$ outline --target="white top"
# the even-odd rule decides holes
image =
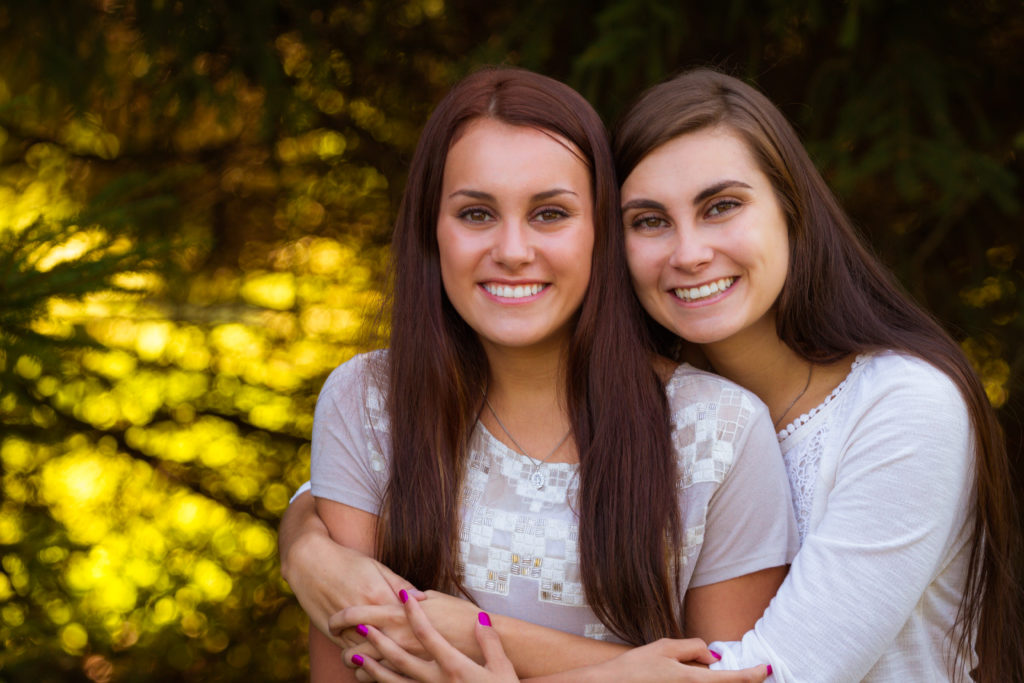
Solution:
[[[684,546],[679,558],[679,592],[790,562],[798,544],[788,484],[766,407],[750,393],[721,378],[686,366],[677,369],[667,386],[672,419],[672,439],[679,467],[678,487]],[[586,605],[578,562],[578,522],[573,505],[578,489],[577,464],[552,463],[541,466],[546,481],[539,491],[529,480],[535,462],[509,448],[478,422],[470,440],[468,468],[461,494],[461,524],[459,552],[466,588],[482,609],[594,638],[615,640]],[[376,378],[386,362],[386,353],[359,355],[335,370],[325,383],[317,403],[313,432],[311,477],[313,494],[377,514],[389,474],[389,433],[385,399]]]
[[[846,379],[825,402],[778,434],[792,485],[802,545],[781,588],[763,616],[741,642],[711,644],[724,658],[711,667],[731,669],[771,663],[774,683],[813,681],[942,681],[952,679],[952,629],[964,587],[972,522],[974,441],[966,406],[956,386],[947,376],[920,359],[891,351],[858,357]],[[972,651],[961,659],[962,681],[975,663]]]

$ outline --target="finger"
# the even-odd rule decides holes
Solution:
[[[358,655],[354,655],[352,659],[352,663],[357,669],[361,669],[361,672],[357,672],[357,679],[361,677],[359,673],[364,673],[368,675],[370,680],[377,681],[380,683],[400,683],[413,680],[387,668],[374,659]]]
[[[354,628],[361,624],[383,624],[397,613],[398,605],[361,605],[347,608],[330,616],[328,620],[328,627],[332,634],[338,635],[348,628]]]
[[[426,661],[407,651],[380,630],[373,627],[367,627],[367,636],[368,642],[380,652],[380,657],[374,658],[380,666],[385,661],[389,667],[414,679],[420,681],[428,680],[436,671],[433,661]]]
[[[675,659],[680,662],[696,662],[707,665],[717,662],[721,657],[712,654],[703,640],[697,638],[677,639],[664,638],[651,644],[659,654]]]
[[[366,643],[366,639],[358,629],[358,626],[346,628],[335,636],[336,640],[342,644],[343,649],[357,647],[362,644]]]
[[[478,617],[478,622],[475,628],[475,635],[484,657],[485,668],[494,673],[506,677],[515,677],[515,668],[504,651],[500,636],[497,631],[491,626],[490,617],[486,612],[479,612]]]
[[[372,658],[379,661],[385,660],[386,656],[374,645],[364,638],[362,638],[360,643],[354,646],[343,648],[342,656],[344,660],[350,667],[353,665],[352,658],[355,655],[359,655],[365,658]]]
[[[427,653],[441,665],[443,669],[450,671],[459,665],[470,660],[453,646],[434,628],[417,600],[410,600],[406,593],[404,604],[407,617],[414,634],[423,646]]]
[[[762,683],[771,675],[772,670],[770,665],[761,665],[756,667],[741,670],[731,671],[701,671],[702,676],[695,680],[706,681],[710,683]]]

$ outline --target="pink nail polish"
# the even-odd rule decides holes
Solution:
[[[718,653],[712,650],[709,650],[709,653],[714,657],[719,660],[723,657]]]
[[[770,676],[772,675],[773,671],[772,667],[769,663],[767,666],[767,675]]]
[[[399,596],[402,603],[406,603],[410,597],[405,589],[401,589],[399,592]]]
[[[362,624],[361,624],[357,626],[357,632],[364,637],[368,635],[368,630],[366,626]]]
[[[364,660],[362,656],[358,654],[352,656],[351,660],[355,665],[359,666],[363,666]]]
[[[486,612],[480,612],[478,615],[478,620],[481,625],[490,627],[492,625],[489,616]]]

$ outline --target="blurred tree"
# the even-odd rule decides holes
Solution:
[[[382,298],[388,228],[419,127],[448,84],[481,63],[515,63],[569,81],[612,121],[643,88],[689,65],[713,63],[757,82],[794,120],[823,170],[887,262],[965,343],[1020,452],[1021,434],[1015,415],[1024,386],[1020,189],[1024,127],[1014,97],[1024,69],[1024,11],[1018,1],[946,2],[922,10],[918,2],[735,1],[688,4],[651,0],[476,3],[465,0],[253,0],[241,4],[204,0],[0,1],[0,479],[0,681],[300,680],[305,674],[304,619],[276,572],[274,528],[293,488],[308,476],[308,439],[315,396],[327,371],[373,341]]]

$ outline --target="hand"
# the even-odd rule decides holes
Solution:
[[[328,617],[347,607],[364,604],[399,604],[396,595],[402,589],[421,599],[423,594],[402,578],[380,563],[357,551],[339,545],[331,539],[326,526],[315,511],[312,494],[304,493],[290,505],[282,520],[279,537],[282,573],[314,626],[329,637]]]
[[[372,626],[384,633],[402,649],[416,656],[425,657],[427,653],[407,616],[408,609],[396,600],[392,605],[366,605],[351,607],[331,616],[328,621],[329,630],[336,641],[343,647],[352,650],[349,654],[359,654],[376,658],[378,654],[358,630],[359,625]],[[454,647],[479,661],[484,660],[472,627],[473,620],[479,609],[468,601],[435,591],[427,591],[424,596],[419,606],[434,629]],[[412,597],[417,597],[412,593],[406,593]]]
[[[419,681],[423,683],[511,683],[519,680],[511,663],[505,654],[498,633],[490,625],[489,615],[480,611],[474,627],[475,638],[483,654],[485,663],[482,667],[452,646],[433,626],[418,601],[410,599],[405,602],[403,610],[413,633],[429,659],[421,658],[408,652],[379,630],[371,626],[367,627],[367,639],[386,659],[391,668],[387,668],[374,659],[357,654],[345,653],[345,662],[362,670],[357,672],[357,680],[374,680],[383,683],[393,683],[407,681]]]
[[[672,639],[664,638],[649,644],[634,648],[604,663],[585,668],[587,675],[595,680],[645,682],[659,683],[669,681],[700,683],[760,683],[770,675],[767,665],[738,671],[710,671],[705,666],[718,660],[700,639]]]

